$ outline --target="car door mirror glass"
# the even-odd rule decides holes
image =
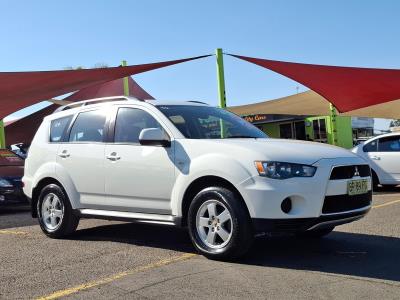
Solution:
[[[165,132],[165,131],[159,128],[146,128],[141,131],[139,137],[139,141],[141,145],[161,146],[165,147],[169,147],[171,143],[169,138]]]

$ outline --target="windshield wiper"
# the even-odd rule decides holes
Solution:
[[[258,138],[258,137],[243,135],[236,135],[234,136],[229,136],[225,138]]]

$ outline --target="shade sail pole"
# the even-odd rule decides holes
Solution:
[[[217,72],[218,90],[219,102],[219,106],[222,108],[226,108],[226,98],[225,87],[224,70],[223,57],[223,53],[221,48],[217,48],[216,51]]]
[[[337,135],[337,111],[335,107],[331,102],[330,105],[330,120],[332,139],[332,143],[333,145],[337,145],[338,144]]]
[[[5,148],[6,146],[5,137],[4,120],[3,118],[1,121],[0,119],[0,146],[1,148]]]
[[[225,86],[224,71],[223,56],[223,52],[221,48],[217,48],[216,51],[216,55],[217,75],[218,93],[219,103],[219,107],[223,108],[224,110],[226,107],[226,97]],[[226,129],[223,120],[220,120],[221,134],[221,138],[224,138]]]
[[[128,77],[124,77],[123,80],[123,86],[124,94],[125,96],[129,96],[129,86]],[[122,61],[122,66],[125,67],[127,66],[127,61],[125,60]]]

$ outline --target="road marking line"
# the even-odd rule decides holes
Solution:
[[[19,231],[4,230],[0,230],[0,234],[16,235],[25,235],[29,234],[27,232]]]
[[[372,208],[378,208],[386,206],[393,204],[398,203],[400,202],[400,200],[396,200],[394,201],[388,202],[383,204],[372,206]]]
[[[197,255],[190,253],[185,253],[185,254],[167,259],[161,260],[157,262],[119,273],[113,275],[105,278],[93,281],[86,283],[70,288],[58,291],[46,296],[36,298],[36,300],[49,300],[56,299],[70,295],[76,293],[80,291],[89,289],[98,286],[103,285],[133,274],[145,271],[159,267],[167,265],[180,261],[187,260]]]

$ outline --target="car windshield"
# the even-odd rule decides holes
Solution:
[[[268,138],[266,134],[250,123],[238,116],[223,109],[209,106],[175,105],[160,105],[156,107],[168,117],[177,128],[186,138],[195,139],[248,138]]]

